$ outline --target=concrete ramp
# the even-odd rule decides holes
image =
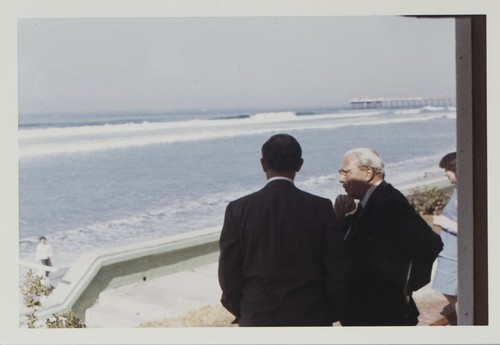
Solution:
[[[106,290],[100,293],[97,303],[86,311],[85,318],[87,327],[99,327],[103,328],[114,327],[136,327],[142,323],[156,321],[182,315],[205,306],[219,304],[221,293],[217,278],[217,262],[207,265],[141,282],[137,282],[126,286]]]

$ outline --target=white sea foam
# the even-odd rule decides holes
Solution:
[[[422,111],[422,109],[400,109],[402,110],[398,110],[394,111],[394,114],[399,115],[403,115],[412,114],[412,115],[421,113]]]
[[[198,120],[167,122],[156,123],[146,122],[139,124],[132,123],[116,125],[89,126],[27,130],[21,130],[19,134],[20,143],[19,150],[19,157],[24,158],[37,156],[99,151],[156,144],[209,140],[268,133],[276,131],[285,131],[319,129],[331,129],[346,126],[363,126],[420,121],[427,121],[443,116],[443,113],[432,113],[424,116],[419,114],[412,116],[407,115],[395,118],[379,117],[384,113],[377,111],[371,112],[362,112],[298,116],[294,113],[289,112],[277,113],[260,113],[244,119]]]
[[[96,223],[76,228],[54,232],[50,234],[45,235],[53,247],[55,253],[54,266],[70,266],[81,253],[114,246],[120,246],[134,243],[138,241],[145,241],[185,232],[203,229],[212,226],[220,225],[225,206],[230,201],[254,191],[249,189],[239,189],[226,192],[214,193],[192,200],[186,200],[180,199],[170,205],[149,210],[145,212],[124,217]],[[38,241],[38,236],[33,236],[20,239],[19,244],[20,258],[27,261],[33,261],[35,248]],[[201,215],[200,210],[204,216],[186,221],[193,214]]]
[[[313,120],[317,120],[333,118],[358,117],[363,117],[379,115],[384,112],[378,111],[366,111],[362,112],[346,112],[299,116],[293,112],[280,112],[258,113],[245,118],[196,119],[182,121],[160,122],[152,122],[146,121],[139,123],[110,124],[64,127],[33,129],[23,129],[19,131],[19,140],[47,139],[54,138],[59,139],[67,137],[76,138],[74,137],[97,136],[138,133],[142,132],[149,133],[157,131],[177,130],[182,129],[186,130],[193,129],[206,128],[229,127],[233,126],[294,122],[301,121],[308,122]]]

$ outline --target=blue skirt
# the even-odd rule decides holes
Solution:
[[[458,296],[457,269],[457,260],[451,259],[444,257],[438,256],[438,264],[432,285],[432,289],[439,291],[440,293],[452,296]]]
[[[457,278],[458,274],[457,253],[457,236],[449,233],[444,230],[441,230],[440,235],[442,239],[444,247],[437,260],[438,264],[432,285],[432,288],[446,295],[457,296],[458,292],[458,285]]]

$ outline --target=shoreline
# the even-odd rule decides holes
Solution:
[[[123,243],[110,244],[109,246],[98,247],[81,252],[80,254],[76,254],[73,252],[63,253],[62,263],[61,267],[57,265],[57,252],[52,265],[59,270],[52,275],[58,282],[78,259],[81,256],[88,252],[98,251],[111,249],[129,245],[136,242],[135,238],[131,238]],[[406,195],[424,186],[424,188],[430,188],[434,187],[441,188],[449,184],[445,176],[437,176],[431,173],[428,175],[426,174],[422,177],[415,178],[410,181],[404,181],[403,184],[397,183],[392,183],[393,185]],[[184,231],[184,232],[168,234],[164,236],[142,239],[138,241],[142,242],[148,242],[182,234],[187,234],[199,231],[199,229]],[[39,263],[33,259],[33,254],[30,252],[19,252],[19,260],[23,260],[35,264]],[[21,281],[27,271],[27,270],[20,266],[19,269],[19,281]],[[65,258],[64,255],[68,255],[68,253],[75,254],[70,258]],[[205,229],[213,228],[214,226],[207,226]],[[222,224],[215,226],[216,227],[222,228]],[[300,187],[299,188],[304,189],[304,187]],[[50,235],[48,235],[49,239],[50,241]],[[21,242],[25,240],[20,240]]]

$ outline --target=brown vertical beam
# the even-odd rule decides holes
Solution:
[[[487,237],[488,233],[487,212],[487,120],[486,87],[487,83],[486,76],[486,16],[471,16],[472,64],[472,72],[473,80],[472,94],[473,102],[472,106],[473,116],[473,152],[474,178],[473,183],[474,209],[474,325],[488,325],[488,264]]]
[[[460,325],[488,325],[487,224],[487,195],[486,106],[486,16],[461,16],[456,18],[456,58],[457,80],[457,143],[459,188],[458,187],[459,208],[458,221],[460,227],[458,241],[458,263],[459,301],[458,320]]]

